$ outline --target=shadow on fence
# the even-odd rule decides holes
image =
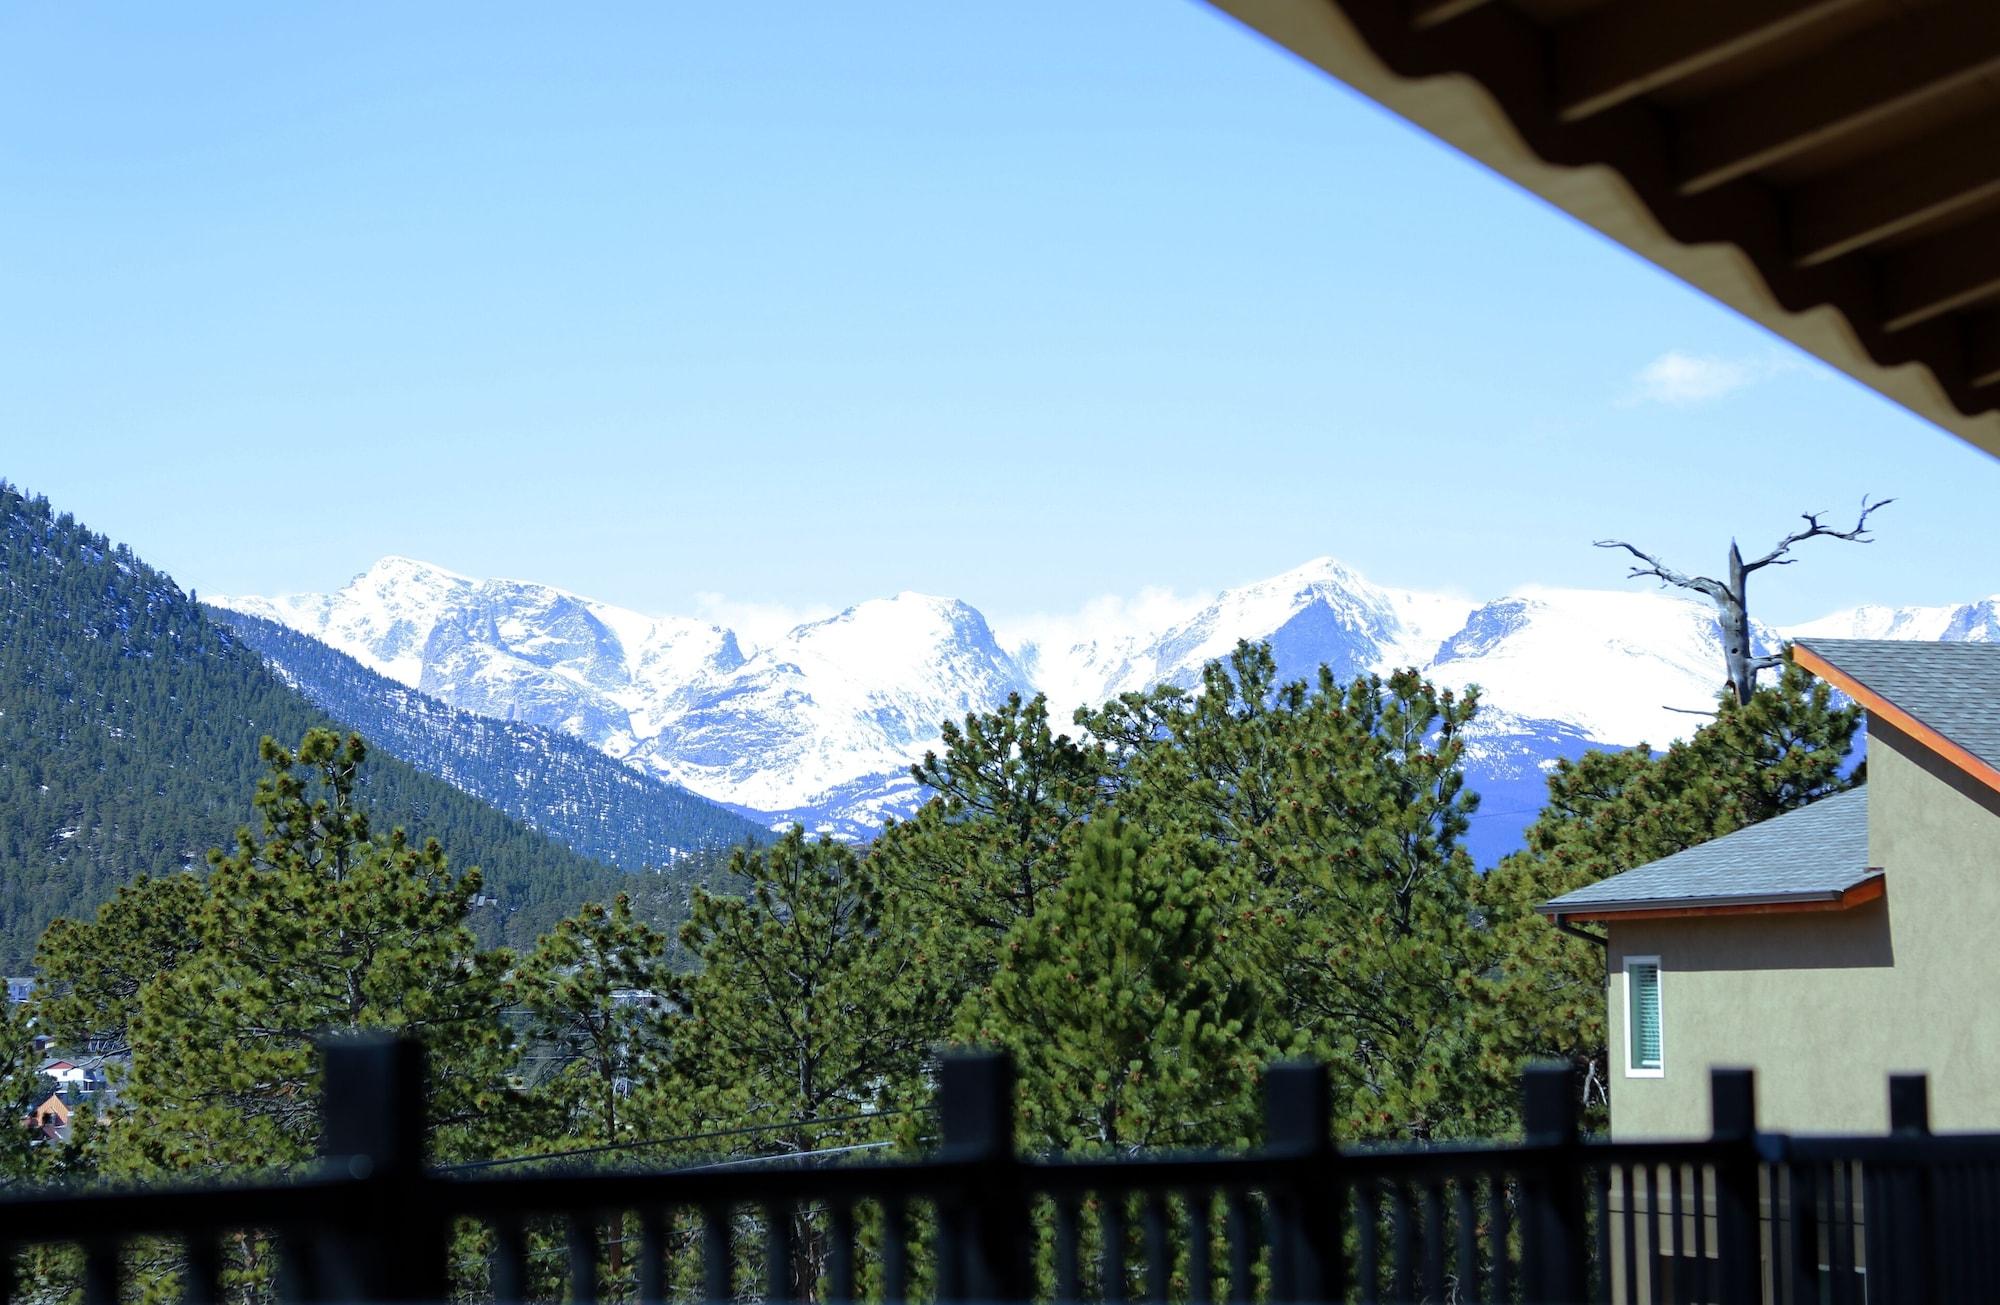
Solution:
[[[1531,1070],[1523,1079],[1525,1140],[1511,1145],[1337,1149],[1329,1136],[1329,1078],[1321,1066],[1277,1065],[1265,1077],[1266,1145],[1255,1153],[1090,1160],[1021,1158],[1014,1150],[1012,1069],[1002,1056],[950,1057],[940,1083],[941,1146],[916,1161],[654,1171],[456,1176],[425,1169],[421,1125],[406,1103],[423,1099],[422,1050],[410,1042],[367,1036],[325,1045],[324,1160],[314,1173],[283,1183],[184,1190],[62,1191],[0,1200],[0,1299],[123,1300],[480,1301],[1226,1301],[1743,1303],[1788,1305],[2000,1299],[2000,1137],[1931,1136],[1921,1075],[1892,1078],[1888,1137],[1796,1138],[1756,1133],[1750,1072],[1714,1072],[1712,1137],[1676,1143],[1586,1142],[1579,1137],[1569,1074],[1563,1067]]]

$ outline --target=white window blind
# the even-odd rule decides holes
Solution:
[[[1627,966],[1629,1010],[1629,1043],[1631,1068],[1637,1070],[1662,1070],[1662,1051],[1659,967],[1656,962],[1633,962]]]

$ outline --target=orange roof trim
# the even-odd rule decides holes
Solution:
[[[1561,921],[1587,920],[1596,922],[1674,919],[1843,911],[1884,897],[1887,877],[1879,871],[1842,892],[1838,897],[1756,903],[1727,903],[1690,906],[1667,906],[1593,910],[1589,908],[1563,912],[1553,918]]]
[[[1996,792],[2000,792],[2000,770],[1940,733],[1815,653],[1807,645],[1794,643],[1791,647],[1791,657],[1795,664],[1841,689],[1871,713],[1880,716],[1938,756]]]

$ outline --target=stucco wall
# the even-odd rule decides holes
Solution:
[[[1937,1129],[2000,1129],[2000,1007],[1992,967],[2000,916],[2000,797],[1932,759],[1921,747],[1879,721],[1870,721],[1868,786],[1870,863],[1887,871],[1886,898],[1846,912],[1617,923],[1610,925],[1609,1001],[1613,1132],[1621,1138],[1705,1135],[1709,1128],[1708,1071],[1712,1065],[1748,1065],[1757,1071],[1760,1126],[1790,1132],[1881,1131],[1887,1123],[1886,1074],[1914,1070],[1930,1074],[1932,1122]],[[1642,955],[1660,956],[1664,1076],[1628,1078],[1624,1050],[1624,959]]]

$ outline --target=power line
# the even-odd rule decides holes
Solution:
[[[817,1127],[893,1117],[914,1113],[930,1113],[932,1106],[853,1114],[845,1116],[736,1127],[671,1137],[610,1144],[523,1156],[486,1159],[439,1167],[441,1172],[460,1172],[514,1164],[651,1148],[794,1128]]]
[[[696,1172],[737,1167],[783,1160],[801,1159],[888,1148],[892,1143],[885,1141],[878,1141],[807,1151],[740,1158],[687,1167],[683,1172]]]

